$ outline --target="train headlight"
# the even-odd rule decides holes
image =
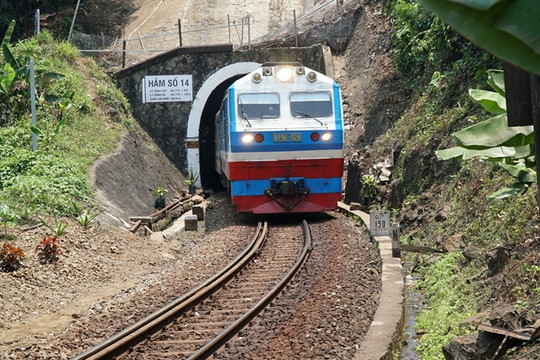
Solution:
[[[292,81],[294,72],[293,73],[293,68],[289,67],[279,67],[276,74],[278,82],[284,82],[282,83],[290,82]]]
[[[262,79],[261,74],[259,73],[254,73],[252,77],[252,81],[255,83],[260,83]]]
[[[317,76],[315,72],[311,71],[306,75],[307,80],[310,82],[315,82],[317,80]]]
[[[252,142],[253,142],[254,138],[253,134],[252,134],[246,133],[248,134],[244,134],[241,139],[243,143],[248,144]]]
[[[332,134],[327,132],[324,132],[321,137],[322,140],[324,141],[328,141],[332,138]]]

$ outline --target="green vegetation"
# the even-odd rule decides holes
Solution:
[[[156,196],[155,203],[155,207],[158,209],[162,209],[164,208],[166,203],[166,199],[165,196],[168,191],[169,190],[159,187],[158,186],[155,192]]]
[[[92,213],[91,209],[87,209],[86,211],[78,204],[74,201],[72,203],[73,212],[74,210],[75,217],[78,223],[85,228],[87,228],[93,220],[103,212],[102,210],[99,211],[92,214]]]
[[[370,175],[362,175],[360,178],[360,183],[361,187],[360,192],[362,196],[365,200],[369,202],[370,201],[377,195],[379,189],[378,188],[377,181],[374,175],[368,174]]]
[[[516,1],[494,0],[485,1],[469,0],[448,1],[444,0],[418,0],[421,4],[440,17],[470,40],[486,49],[491,53],[506,61],[535,74],[540,74],[540,44],[537,40],[538,24],[535,20],[540,17],[540,9],[532,3],[525,1]]]
[[[534,130],[533,126],[508,127],[504,80],[502,71],[490,71],[488,81],[495,91],[488,91],[476,89],[469,90],[470,96],[489,112],[496,116],[468,127],[453,134],[454,139],[458,146],[436,152],[438,157],[443,160],[455,158],[466,160],[478,157],[486,161],[495,162],[515,179],[514,183],[497,191],[488,197],[493,198],[501,198],[524,194],[532,184],[536,182],[536,171],[532,168],[536,166],[534,158]]]
[[[91,59],[83,58],[76,48],[64,42],[56,42],[49,33],[44,31],[37,37],[20,42],[12,47],[4,43],[0,61],[0,78],[1,85],[0,98],[0,199],[1,219],[4,224],[20,219],[24,221],[33,217],[51,213],[60,215],[73,214],[72,202],[91,203],[92,191],[88,183],[89,168],[100,155],[109,153],[115,148],[122,133],[135,127],[127,101],[116,88],[109,77],[104,74]],[[37,123],[35,127],[31,125],[30,107],[29,66],[31,58],[35,60]],[[114,116],[108,118],[98,110],[103,103],[111,106]],[[37,151],[32,150],[32,134],[37,136]]]
[[[417,1],[405,0],[388,0],[387,5],[387,12],[395,21],[395,29],[393,35],[394,49],[395,53],[394,58],[398,70],[402,75],[405,83],[412,89],[419,93],[428,84],[433,88],[440,91],[439,95],[444,95],[444,100],[451,101],[462,94],[466,88],[462,87],[472,79],[479,79],[484,73],[485,69],[492,67],[495,62],[493,57],[478,49],[451,28],[420,5]]]
[[[422,280],[418,286],[431,306],[419,315],[417,322],[416,331],[424,334],[418,348],[418,352],[422,354],[422,359],[442,359],[441,348],[455,336],[466,333],[470,329],[459,329],[459,322],[480,310],[475,301],[469,301],[477,295],[473,286],[468,282],[470,274],[463,274],[463,271],[471,271],[471,269],[462,269],[460,265],[461,255],[456,252],[445,256],[428,268],[424,268],[422,272]]]
[[[513,181],[532,183],[530,170],[512,172],[508,165],[524,167],[516,170],[527,169],[530,146],[529,132],[519,135],[523,141],[516,145],[508,143],[514,152],[497,162],[486,161],[486,156],[473,156],[466,163],[453,159],[443,162],[435,156],[435,152],[455,146],[452,137],[460,147],[465,143],[471,128],[475,131],[494,119],[485,109],[489,108],[496,117],[505,113],[504,104],[500,103],[501,90],[499,73],[488,71],[502,68],[501,62],[470,43],[414,1],[404,0],[386,1],[386,13],[395,20],[393,39],[396,65],[405,83],[413,90],[408,109],[389,131],[371,146],[374,153],[387,154],[388,144],[399,144],[400,155],[392,176],[396,184],[387,207],[405,214],[421,207],[423,220],[414,223],[402,234],[405,242],[439,248],[449,237],[458,236],[461,242],[460,250],[443,255],[435,260],[426,255],[419,258],[420,264],[416,270],[422,277],[418,288],[425,296],[427,307],[419,316],[417,330],[422,335],[418,349],[419,357],[424,360],[445,359],[440,348],[455,336],[475,330],[459,328],[459,321],[476,312],[488,309],[495,303],[513,303],[527,311],[536,311],[539,307],[539,259],[530,254],[530,244],[535,244],[540,236],[538,212],[536,205],[536,186],[516,197],[490,200],[489,196]],[[491,290],[503,274],[491,274],[487,267],[486,254],[499,245],[512,250],[512,259],[517,265],[507,266],[504,270],[505,279],[512,279],[507,291]],[[479,250],[478,258],[468,261],[462,254],[462,250],[475,245]],[[473,133],[473,149],[478,142],[478,133]],[[486,92],[486,79],[495,92]],[[444,216],[435,217],[443,209],[447,209]],[[500,127],[490,132],[503,133]],[[502,191],[493,197],[503,197]],[[460,158],[466,157],[461,149]],[[430,199],[428,204],[420,201]]]

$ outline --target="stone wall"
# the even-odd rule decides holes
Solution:
[[[329,49],[322,46],[318,46],[299,48],[277,48],[242,50],[233,50],[232,45],[218,45],[202,47],[181,47],[125,69],[115,74],[117,85],[129,100],[135,117],[154,140],[169,159],[182,171],[188,170],[188,121],[192,110],[193,102],[143,103],[142,94],[144,76],[155,75],[192,75],[193,97],[195,101],[199,90],[206,80],[220,69],[235,63],[298,62],[317,71],[328,74],[333,71],[331,67],[326,65],[329,57]],[[198,141],[190,141],[190,147],[198,147]],[[196,128],[198,133],[198,124],[190,124]],[[205,103],[209,99],[198,99]],[[221,83],[230,80],[223,78]]]

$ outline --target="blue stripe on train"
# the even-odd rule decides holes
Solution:
[[[267,178],[262,180],[239,180],[231,182],[232,196],[245,196],[264,195],[266,189],[270,188],[270,182]],[[341,193],[341,178],[315,179],[305,178],[305,186],[310,189],[310,194],[337,193]],[[289,178],[293,181],[298,181],[299,178]],[[277,180],[284,180],[283,178]]]
[[[333,90],[334,94],[333,98],[334,102],[335,120],[336,128],[337,130],[341,130],[343,129],[342,124],[343,124],[342,117],[342,107],[340,93],[340,86],[336,83],[334,83]]]
[[[243,144],[241,138],[247,133],[241,132],[237,132],[231,133],[231,152],[274,152],[312,150],[329,150],[342,149],[343,145],[343,132],[340,130],[327,130],[321,131],[314,129],[315,130],[303,131],[255,131],[251,134],[261,134],[265,137],[262,143],[253,142],[249,144]],[[327,142],[320,140],[314,143],[310,137],[313,132],[328,132],[332,134],[332,139]],[[301,134],[301,141],[277,142],[274,141],[274,136],[281,137],[279,136],[289,137],[295,136],[296,141]]]

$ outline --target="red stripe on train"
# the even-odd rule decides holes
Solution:
[[[343,159],[338,158],[336,159],[322,159],[300,160],[264,161],[238,162],[233,162],[229,163],[229,181],[248,179],[253,180],[286,177],[323,178],[329,178],[342,177],[343,173]]]
[[[232,197],[232,204],[237,206],[237,212],[245,212],[257,214],[286,213],[304,213],[329,211],[337,209],[337,202],[342,200],[342,193],[326,193],[324,194],[309,194],[302,199],[303,200],[291,209],[287,209],[280,205],[270,197],[266,195],[258,196],[238,196]],[[277,200],[286,206],[291,206],[299,200],[292,197],[287,197],[278,196]]]

